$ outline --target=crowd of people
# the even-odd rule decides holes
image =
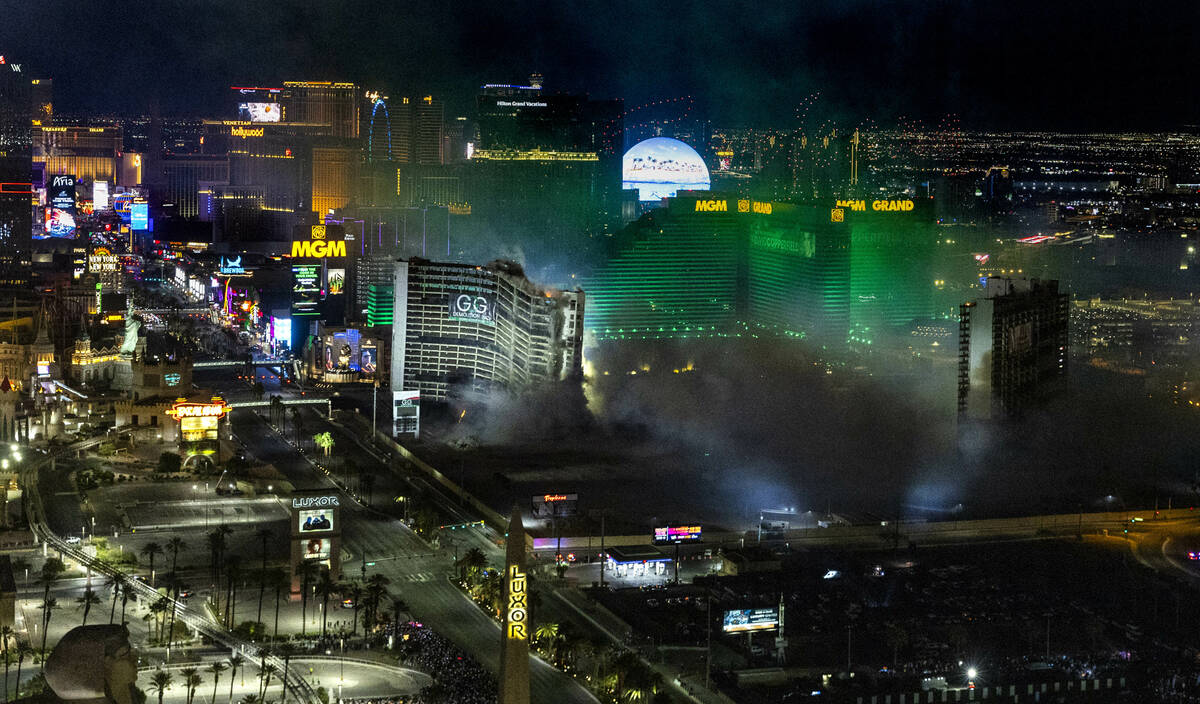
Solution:
[[[400,653],[401,665],[426,672],[432,676],[434,683],[406,704],[491,704],[496,701],[497,689],[495,678],[475,660],[443,637],[417,623],[411,622],[397,625],[395,643]]]

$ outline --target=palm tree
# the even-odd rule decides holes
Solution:
[[[179,672],[182,682],[186,689],[186,700],[185,704],[192,704],[195,690],[201,680],[196,667],[184,667]]]
[[[249,694],[240,700],[240,704],[264,704],[263,699],[255,694]]]
[[[539,646],[545,647],[548,654],[552,650],[553,642],[557,639],[559,632],[559,624],[551,622],[547,622],[538,625],[534,632],[535,640]]]
[[[313,438],[314,443],[323,450],[324,455],[327,459],[330,456],[335,443],[333,438],[330,432],[326,431],[321,433],[315,434]]]
[[[487,559],[485,554],[477,547],[473,547],[465,552],[459,562],[460,574],[460,581],[466,581],[469,576],[473,581],[478,574],[487,567]]]
[[[105,583],[105,589],[111,589],[112,593],[110,615],[110,624],[112,624],[115,617],[115,609],[118,595],[121,591],[124,584],[124,578],[122,574],[118,573],[114,573]]]
[[[8,692],[9,670],[10,666],[9,657],[9,641],[13,638],[14,632],[12,627],[6,625],[0,628],[0,635],[3,639],[3,655],[5,666],[5,680],[4,699],[7,703],[8,697]]]
[[[275,597],[275,608],[274,625],[272,633],[273,638],[278,638],[278,625],[281,593],[283,588],[291,585],[285,572],[279,569],[274,569],[269,573],[268,580],[274,589]]]
[[[76,599],[77,603],[83,606],[83,614],[82,625],[87,625],[87,621],[90,609],[94,605],[101,603],[100,599],[89,586],[85,590],[84,594]]]
[[[225,610],[226,622],[228,628],[233,628],[236,617],[236,585],[237,579],[240,575],[241,558],[237,553],[228,555],[225,562],[227,586],[226,591],[226,606]]]
[[[29,655],[32,651],[31,647],[23,643],[18,642],[17,646],[18,662],[18,667],[16,675],[16,682],[14,694],[19,697],[21,674],[23,663],[27,655]]]
[[[209,704],[215,704],[215,699],[217,691],[217,687],[219,682],[220,673],[226,669],[225,663],[220,661],[215,661],[209,665],[208,670],[214,675],[214,687],[212,700]]]
[[[319,567],[317,563],[310,561],[305,561],[300,565],[299,570],[302,582],[302,636],[306,636],[307,614],[307,604],[310,586],[311,581]]]
[[[165,691],[170,685],[173,679],[172,675],[168,672],[159,669],[151,676],[150,689],[158,694],[158,703],[162,704],[162,702]]]
[[[366,630],[368,622],[373,625],[377,617],[379,603],[386,591],[386,587],[390,584],[390,579],[382,574],[377,573],[370,576],[367,580],[367,600],[369,604],[369,614],[364,616],[364,630]]]
[[[64,564],[60,559],[54,558],[49,558],[44,563],[41,572],[41,578],[44,583],[44,599],[49,597],[49,591],[52,583],[59,578],[66,568]]]
[[[181,582],[176,572],[172,571],[168,576],[168,595],[170,595],[173,589],[174,596],[168,599],[168,607],[170,610],[170,617],[169,624],[167,628],[167,653],[169,658],[170,649],[173,644],[174,628],[177,609],[176,604],[180,590]]]
[[[171,570],[173,573],[177,572],[177,562],[179,552],[187,547],[186,543],[179,536],[172,536],[167,542],[167,550],[172,554],[172,565]]]
[[[219,612],[220,609],[220,600],[217,588],[220,584],[221,566],[221,558],[224,553],[226,542],[226,534],[218,527],[207,534],[206,538],[210,552],[210,572],[212,587],[212,597],[215,601],[214,605]]]
[[[322,597],[322,612],[321,637],[325,638],[328,615],[327,603],[330,597],[338,592],[339,585],[332,579],[328,569],[323,569],[319,575],[317,583],[315,587],[316,593]]]
[[[127,603],[133,591],[132,586],[128,584],[123,584],[120,589],[121,593],[122,623],[123,625],[127,622],[125,621]]]
[[[154,560],[156,556],[162,554],[162,546],[154,541],[150,541],[142,546],[142,554],[150,559],[150,574],[151,584],[154,583]]]
[[[261,570],[259,575],[260,589],[257,615],[256,622],[261,622],[261,613],[267,577],[267,544],[273,535],[273,531],[264,527],[256,531],[256,536],[261,540]]]
[[[142,547],[140,552],[149,559],[149,566],[153,584],[154,574],[154,567],[155,557],[163,553],[162,547],[156,542],[151,541],[147,543]]]
[[[271,650],[266,647],[260,648],[260,660],[259,675],[260,679],[258,696],[265,699],[266,694],[269,687],[269,683],[271,670],[267,663],[267,659],[271,654]]]
[[[48,628],[53,611],[57,608],[57,600],[53,597],[46,597],[42,605],[43,611],[43,629],[42,648],[43,658],[45,655],[46,643]]]
[[[290,660],[293,656],[295,652],[295,646],[290,643],[285,642],[278,646],[277,651],[280,656],[282,656],[284,663],[283,674],[283,683],[282,699],[286,702],[288,687],[288,679],[290,664]]]
[[[236,679],[238,669],[242,667],[245,661],[245,659],[239,654],[235,654],[230,657],[229,662],[231,672],[230,681],[230,688],[228,704],[232,704],[232,700],[234,685],[234,680]]]

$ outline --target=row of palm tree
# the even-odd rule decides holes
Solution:
[[[229,688],[227,704],[232,704],[235,685],[239,669],[244,671],[246,660],[243,656],[235,654],[226,661],[212,661],[203,671],[210,673],[213,678],[213,694],[209,704],[216,704],[222,673],[229,669]],[[265,664],[267,653],[264,649],[259,671],[259,684],[257,693],[247,695],[240,700],[241,704],[264,704],[266,694],[269,688],[272,669]],[[186,704],[193,704],[197,689],[203,682],[200,668],[190,666],[180,669],[181,684],[186,688]],[[158,703],[162,704],[164,694],[174,681],[174,675],[159,668],[151,677],[149,689],[158,696]],[[289,645],[280,649],[285,660],[283,701],[286,701],[287,669],[290,665],[290,660],[294,652]]]
[[[328,603],[330,599],[338,596],[351,600],[353,605],[352,636],[357,633],[360,610],[363,615],[362,622],[365,633],[379,624],[379,608],[387,593],[386,588],[391,581],[382,574],[371,575],[363,585],[355,582],[341,583],[336,582],[328,569],[313,562],[308,562],[300,565],[302,612],[302,636],[307,636],[307,611],[310,592],[321,599],[322,620],[320,634],[323,639],[326,635],[328,618]]]

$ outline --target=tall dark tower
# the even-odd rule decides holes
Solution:
[[[8,61],[0,56],[0,286],[10,286],[28,283],[32,232],[32,114],[31,79],[23,72],[21,64]]]
[[[530,704],[529,643],[533,631],[529,611],[529,584],[525,569],[525,536],[520,509],[514,506],[508,527],[504,579],[502,593],[502,605],[504,616],[502,631],[499,688],[499,704]]]

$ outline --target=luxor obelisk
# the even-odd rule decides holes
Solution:
[[[514,506],[508,527],[501,606],[503,615],[499,687],[499,704],[530,704],[529,643],[533,633],[529,610],[529,584],[525,569],[525,536],[520,509]]]

